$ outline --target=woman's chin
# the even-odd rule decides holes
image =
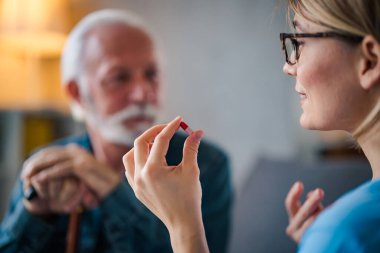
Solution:
[[[303,114],[302,114],[299,121],[301,127],[305,129],[314,130],[319,130],[319,128],[313,123],[311,119],[307,117]]]
[[[336,130],[340,130],[335,128],[331,124],[327,124],[327,122],[322,121],[316,122],[314,119],[314,121],[302,114],[299,121],[302,128],[310,130],[327,131]]]

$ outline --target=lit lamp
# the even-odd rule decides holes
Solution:
[[[60,84],[60,72],[59,68],[60,56],[64,42],[66,38],[66,34],[70,27],[69,0],[1,0],[0,14],[0,108],[5,109],[18,109],[22,110],[49,109],[67,111],[67,103]]]

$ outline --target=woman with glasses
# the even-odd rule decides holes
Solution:
[[[296,78],[295,90],[300,94],[300,102],[303,112],[300,118],[300,123],[303,128],[322,130],[344,130],[352,134],[369,160],[373,171],[373,180],[362,185],[338,199],[335,203],[320,214],[302,236],[299,248],[299,252],[380,252],[380,76],[380,0],[288,0],[289,10],[294,13],[293,23],[294,33],[280,35],[286,62],[283,69],[285,73]],[[196,131],[190,135],[185,144],[183,160],[178,166],[166,166],[165,155],[171,138],[180,125],[182,119],[178,117],[167,125],[154,126],[135,141],[135,147],[123,157],[127,178],[139,199],[164,222],[169,231],[174,252],[208,252],[201,214],[201,190],[197,160],[198,145],[203,135],[202,131]],[[290,218],[290,223],[287,233],[295,237],[299,237],[322,209],[320,205],[321,191],[316,191],[314,198],[310,197],[302,206],[298,198],[302,192],[302,187],[299,182],[289,192],[286,205]]]

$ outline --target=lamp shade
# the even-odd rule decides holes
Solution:
[[[67,32],[70,28],[70,6],[68,0],[1,0],[0,33],[0,108],[23,109],[52,109],[67,110],[67,102],[61,88],[59,66],[61,52],[65,41]]]
[[[3,28],[13,30],[54,30],[62,32],[67,32],[69,22],[68,11],[68,0],[2,0],[3,4],[2,5],[1,17]]]

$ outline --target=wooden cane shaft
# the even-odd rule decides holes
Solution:
[[[75,211],[71,213],[69,219],[69,224],[67,234],[67,242],[66,253],[74,253],[76,252],[78,240],[79,224],[81,213],[82,212],[76,211]]]

